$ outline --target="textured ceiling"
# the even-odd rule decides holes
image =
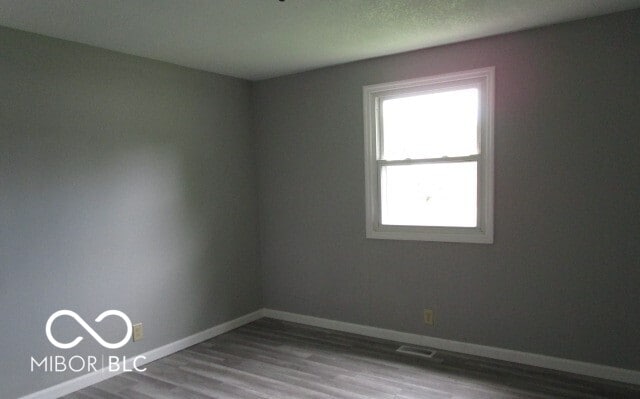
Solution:
[[[455,42],[639,7],[640,0],[288,0],[119,0],[0,0],[0,25],[6,26],[190,67],[253,80],[277,76],[325,66]]]

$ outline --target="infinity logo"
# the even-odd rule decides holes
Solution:
[[[95,320],[96,322],[100,322],[108,316],[118,316],[124,321],[127,329],[125,337],[120,341],[116,343],[110,343],[106,341],[99,335],[75,312],[68,310],[59,310],[51,315],[47,321],[46,326],[46,335],[51,344],[61,349],[68,349],[74,347],[83,340],[83,337],[79,336],[69,343],[62,343],[58,341],[52,336],[51,327],[54,321],[61,316],[68,316],[74,319],[99,343],[104,347],[110,349],[115,349],[123,347],[130,339],[132,332],[132,323],[126,314],[117,310],[108,310],[100,314]]]

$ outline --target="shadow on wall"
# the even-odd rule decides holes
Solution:
[[[226,243],[215,239],[218,210],[213,205],[214,191],[199,188],[208,174],[203,172],[203,162],[170,145],[154,144],[97,155],[88,160],[86,154],[71,153],[52,155],[36,160],[20,155],[13,156],[10,170],[20,171],[3,175],[3,197],[2,265],[0,283],[3,315],[10,318],[9,331],[3,334],[3,342],[12,347],[10,366],[13,373],[25,374],[26,380],[36,377],[54,381],[54,375],[42,375],[42,370],[29,371],[29,359],[55,355],[127,355],[136,354],[209,327],[213,318],[232,313],[233,302],[212,286],[231,285],[225,271],[229,264],[216,267],[217,262],[224,260]],[[108,318],[99,324],[92,321],[96,316],[109,308],[124,311],[133,322],[145,322],[146,337],[140,346],[128,344],[120,350],[108,351],[102,348],[74,321],[63,317],[54,322],[52,330],[59,342],[69,342],[79,336],[87,337],[74,350],[60,351],[49,344],[44,333],[44,325],[50,315],[59,309],[70,309],[82,316],[105,341],[115,342],[122,338],[122,323],[116,318]],[[79,375],[67,372],[67,378]],[[178,325],[170,325],[175,317]],[[21,346],[17,342],[30,342]]]

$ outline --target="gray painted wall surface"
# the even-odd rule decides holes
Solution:
[[[39,359],[48,355],[135,355],[177,340],[260,308],[261,304],[260,273],[258,267],[258,239],[254,138],[251,131],[250,86],[247,82],[7,29],[0,28],[0,295],[0,398],[13,398],[58,383],[77,374],[29,372],[31,355]],[[59,341],[68,341],[79,335],[87,337],[76,348],[63,351],[50,346],[43,329],[48,316],[60,309],[73,309],[107,340],[119,341],[123,327],[115,317],[96,324],[93,319],[106,309],[118,309],[145,325],[145,339],[113,351],[103,350],[74,320],[61,318],[53,326]]]
[[[328,68],[257,83],[254,88],[259,161],[261,253],[265,307],[449,339],[640,370],[640,245],[636,242],[640,232],[640,111],[640,10],[620,14]],[[492,65],[496,66],[495,157],[495,245],[417,242],[365,239],[362,86]],[[422,308],[434,308],[437,325],[429,328],[422,323]]]

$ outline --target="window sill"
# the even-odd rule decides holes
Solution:
[[[459,243],[493,244],[493,233],[485,231],[479,228],[429,228],[414,226],[383,226],[375,229],[368,228],[366,234],[366,238],[371,239],[411,240],[416,241],[446,242]]]

